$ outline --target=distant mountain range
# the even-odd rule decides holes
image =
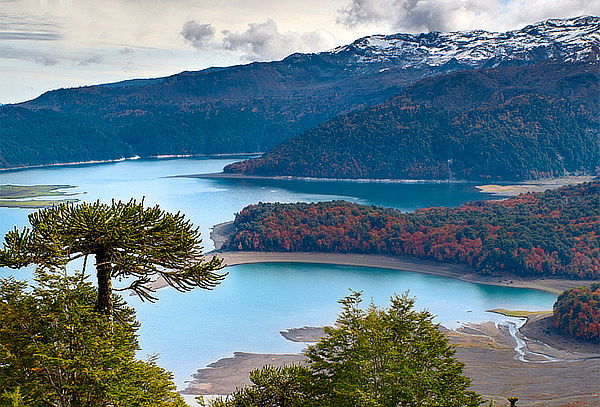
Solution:
[[[91,160],[105,160],[137,155],[141,157],[168,154],[204,154],[264,151],[291,137],[305,132],[335,117],[377,105],[401,93],[406,87],[424,79],[461,71],[491,68],[522,67],[550,61],[556,64],[582,64],[600,59],[600,18],[591,16],[559,20],[549,20],[514,31],[499,33],[480,31],[445,33],[376,35],[360,39],[349,45],[316,54],[293,54],[281,61],[208,69],[149,80],[134,80],[96,86],[50,91],[31,101],[0,107],[0,168]],[[447,100],[454,105],[457,100]]]

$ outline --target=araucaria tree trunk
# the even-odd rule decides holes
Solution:
[[[104,249],[101,249],[96,252],[96,268],[97,272],[98,294],[96,307],[96,311],[104,315],[111,316],[113,311],[112,296],[112,281],[111,276],[112,269],[109,256]]]

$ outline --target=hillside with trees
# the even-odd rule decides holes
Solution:
[[[578,88],[577,64],[597,60],[599,19],[593,15],[545,21],[513,31],[498,33],[478,30],[465,32],[379,35],[365,37],[330,51],[305,54],[295,53],[282,60],[183,72],[165,77],[49,91],[32,100],[14,105],[0,106],[0,168],[79,161],[115,159],[131,156],[232,153],[265,151],[294,136],[305,132],[337,116],[379,104],[398,94],[406,87],[422,79],[463,71],[475,71],[486,68],[522,68],[539,64],[554,63],[574,72],[574,81],[564,83]],[[505,82],[504,87],[526,87],[537,77],[529,76],[511,85]],[[457,104],[453,94],[447,94],[449,105]],[[545,74],[545,79],[549,84],[555,80]],[[530,73],[540,74],[541,68]]]
[[[553,316],[553,321],[554,327],[567,334],[576,338],[600,341],[600,282],[592,285],[589,288],[585,287],[574,288],[566,291],[561,294],[554,305]]]
[[[412,213],[402,213],[397,210],[338,201],[319,203],[298,203],[292,204],[264,203],[248,206],[237,215],[234,222],[235,230],[223,247],[226,250],[297,252],[302,251],[402,255],[472,266],[479,274],[489,274],[497,271],[510,273],[520,276],[550,276],[589,279],[600,279],[600,246],[598,236],[600,221],[600,183],[596,181],[538,193],[527,193],[514,198],[501,201],[473,202],[454,208],[425,208]]]
[[[271,176],[276,175],[310,177],[364,179],[527,179],[560,175],[569,172],[597,172],[599,149],[600,86],[599,63],[545,64],[522,67],[499,68],[460,72],[422,80],[389,101],[364,110],[335,118],[270,150],[260,158],[231,164],[225,168],[225,172]]]

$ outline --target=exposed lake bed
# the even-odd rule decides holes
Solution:
[[[524,336],[519,331],[517,339],[511,325],[500,323],[484,322],[465,324],[452,330],[440,326],[456,349],[457,358],[465,364],[465,373],[473,380],[472,389],[495,401],[495,405],[501,406],[508,405],[505,398],[518,394],[520,400],[530,406],[562,406],[569,402],[582,407],[595,406],[599,398],[597,394],[597,372],[600,362],[600,348],[594,353],[561,350],[541,344],[536,340]],[[239,387],[249,384],[248,373],[265,365],[280,366],[293,363],[305,363],[303,354],[253,354],[236,352],[233,357],[223,358],[198,371],[183,393],[204,395],[229,394]],[[312,343],[325,334],[321,327],[302,327],[290,329],[280,333],[289,340],[308,343]],[[522,339],[525,344],[524,353],[529,353],[530,360],[520,360],[515,349]],[[551,366],[542,358],[535,359],[539,354],[552,358]],[[532,335],[535,328],[526,331]]]

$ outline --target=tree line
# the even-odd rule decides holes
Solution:
[[[342,201],[291,204],[261,203],[244,208],[235,218],[235,230],[224,245],[224,250],[279,251],[286,252],[305,251],[399,255],[409,255],[421,258],[468,265],[480,273],[506,272],[522,276],[560,276],[572,278],[600,278],[600,248],[598,239],[600,183],[595,181],[539,193],[530,193],[502,201],[474,202],[455,208],[428,208],[409,213],[379,207],[354,204]]]
[[[260,158],[233,163],[225,168],[225,172],[248,174],[360,179],[527,179],[552,176],[578,171],[594,173],[597,165],[599,125],[598,94],[599,90],[598,63],[573,65],[571,70],[560,64],[545,64],[541,66],[468,71],[426,79],[407,88],[397,96],[385,102],[360,111],[338,116],[271,149]]]

